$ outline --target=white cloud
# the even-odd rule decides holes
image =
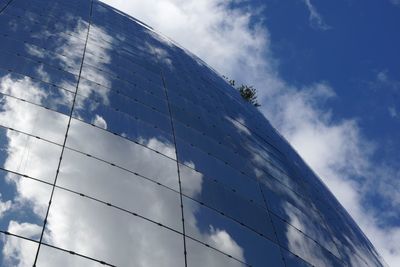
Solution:
[[[303,0],[309,12],[309,22],[312,28],[324,31],[331,29],[331,26],[327,25],[324,21],[322,17],[319,13],[315,7],[311,2],[311,0]]]
[[[4,213],[8,211],[11,207],[12,205],[12,201],[8,200],[4,202],[2,200],[2,196],[0,192],[0,220],[3,217]]]
[[[106,129],[107,129],[107,123],[103,117],[97,114],[96,114],[94,119],[92,121],[93,124],[101,128]]]
[[[38,74],[39,79],[45,82],[51,82],[50,79],[50,77],[46,71],[44,70],[43,65],[39,65],[39,66],[36,70],[37,76]]]
[[[376,81],[374,81],[371,83],[370,84],[373,88],[375,87],[379,88],[381,87],[387,90],[391,90],[396,91],[400,88],[400,81],[397,80],[392,78],[389,76],[389,72],[386,70],[380,70],[376,75]]]
[[[102,1],[119,9],[152,26],[157,31],[165,34],[181,45],[197,55],[218,70],[233,77],[246,77],[245,81],[261,81],[256,70],[270,67],[260,56],[267,51],[263,48],[269,43],[268,33],[262,26],[262,21],[251,21],[252,17],[250,10],[230,9],[230,1],[217,0],[195,1],[176,0],[162,1],[153,0],[145,1],[129,1],[119,0],[115,1]],[[244,66],[239,70],[237,66]],[[255,23],[250,27],[251,22]]]
[[[262,105],[261,110],[298,151],[306,161],[323,179],[348,210],[390,264],[395,266],[400,264],[400,254],[395,250],[400,240],[394,233],[390,239],[384,238],[400,228],[382,228],[374,215],[363,207],[364,185],[351,181],[353,176],[377,179],[369,173],[374,166],[369,157],[373,151],[374,145],[364,139],[355,118],[333,122],[331,118],[331,112],[320,104],[334,96],[334,91],[326,82],[317,82],[305,88],[297,88],[282,80],[276,68],[279,59],[274,58],[270,50],[270,37],[263,21],[259,21],[254,15],[258,10],[254,12],[246,7],[242,9],[230,9],[230,1],[211,0],[203,1],[184,1],[180,0],[158,1],[103,1],[122,10],[152,26],[157,31],[164,33],[203,59],[218,71],[240,82],[252,84],[259,90],[259,96]],[[321,16],[309,0],[303,0],[310,13],[310,22],[313,27],[323,30],[330,29]]]
[[[32,264],[36,250],[37,245],[35,243],[26,241],[19,238],[9,237],[4,239],[4,246],[2,250],[3,255],[5,263],[9,264],[9,266],[13,266],[24,267],[32,266]],[[32,238],[40,234],[42,228],[38,225],[27,223],[19,223],[15,221],[10,221],[8,231],[12,233],[30,238]]]
[[[225,230],[215,229],[213,228],[215,227],[210,226],[210,236],[208,237],[209,241],[208,243],[226,253],[230,255],[233,255],[238,259],[245,262],[243,249],[237,244]]]

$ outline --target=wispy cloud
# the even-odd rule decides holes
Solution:
[[[378,212],[365,206],[364,198],[369,190],[375,190],[377,184],[382,185],[382,181],[393,181],[392,175],[387,172],[376,172],[377,168],[371,158],[374,152],[374,143],[365,139],[356,119],[333,121],[331,111],[324,107],[323,103],[335,97],[334,89],[325,81],[318,81],[301,88],[293,86],[280,77],[277,66],[278,59],[272,55],[270,47],[271,40],[268,30],[253,12],[248,7],[241,9],[237,8],[233,9],[229,1],[215,0],[199,1],[191,0],[141,1],[105,0],[103,1],[114,6],[149,24],[157,30],[169,36],[204,60],[220,72],[241,82],[253,84],[258,89],[262,106],[261,110],[290,142],[310,166],[316,171],[351,214],[391,266],[400,266],[400,252],[398,248],[400,241],[400,227],[383,227]],[[324,21],[309,0],[303,0],[310,12],[310,24],[319,29],[326,30],[330,28]],[[376,193],[387,199],[381,189]],[[390,198],[389,203],[394,203]]]
[[[387,94],[391,94],[390,95],[391,102],[386,103],[389,116],[396,119],[399,115],[400,104],[396,101],[400,96],[400,81],[392,78],[387,70],[382,70],[377,72],[375,76],[372,81],[367,82],[368,87],[375,91]]]
[[[386,70],[381,70],[383,71],[379,71],[376,75],[376,80],[373,85],[373,86],[378,87],[384,87],[390,90],[398,91],[400,88],[400,81],[398,80],[392,79],[389,75],[388,71]]]
[[[391,117],[396,118],[398,116],[398,112],[395,107],[392,106],[388,108],[388,111]]]
[[[389,0],[393,5],[400,6],[400,0]]]
[[[312,5],[311,0],[303,0],[309,12],[309,22],[312,28],[324,31],[331,29],[332,27],[325,23],[324,20],[313,4]],[[395,1],[397,0],[393,0]]]

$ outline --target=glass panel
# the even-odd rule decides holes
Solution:
[[[0,229],[3,231],[7,231],[13,234],[39,241],[43,226],[43,222],[46,215],[47,209],[52,187],[50,185],[27,178],[22,177],[13,173],[8,172],[1,170],[0,175]]]
[[[159,92],[157,95],[165,96],[160,71],[154,73],[150,71],[144,70],[142,66],[138,65],[139,57],[131,55],[123,58],[113,50],[109,51],[103,59],[110,58],[112,59],[112,64],[109,64],[111,60],[106,60],[101,67],[85,64],[83,68],[89,68],[84,71],[95,72],[101,72],[112,80],[117,79],[129,86],[131,90],[139,90],[138,94],[149,93],[146,91],[150,88],[153,88]],[[110,40],[112,38],[105,38],[101,31],[96,31],[96,27],[91,30],[90,36],[94,35],[93,37],[96,41],[89,40],[89,47],[87,49],[87,53],[85,57],[89,62],[94,62],[99,60],[97,50],[99,49],[98,44],[101,39],[106,39]],[[112,39],[113,42],[109,43],[108,46],[112,47],[116,40]],[[90,76],[87,76],[90,80]],[[128,94],[134,96],[134,94]]]
[[[4,151],[1,156],[1,164],[2,168],[31,176],[32,177],[48,182],[53,183],[58,165],[62,147],[44,141],[21,133],[0,127],[0,151]]]
[[[38,136],[44,139],[55,142],[59,144],[63,144],[68,122],[68,117],[59,113],[39,107],[35,105],[10,97],[3,96],[0,100],[0,125],[4,127],[11,128],[36,136]]]
[[[176,162],[162,155],[142,146],[105,131],[100,131],[96,128],[88,124],[72,119],[67,143],[67,147],[73,148],[122,167],[130,171],[138,173],[148,178],[161,183],[174,189],[179,191]],[[155,137],[146,137],[146,143],[152,143],[152,147],[157,147],[157,151],[161,151],[165,155],[174,157],[174,148],[171,144],[162,142]]]
[[[153,109],[153,108],[169,116],[168,112],[167,102],[163,99],[155,96],[150,93],[142,88],[129,87],[129,92],[123,91],[121,87],[115,86],[111,88],[105,87],[97,84],[88,80],[84,79],[80,84],[79,88],[78,93],[85,97],[90,97],[94,101],[102,103],[105,105],[109,105],[115,109],[117,108],[119,109],[122,104],[122,110],[130,110],[130,105],[137,104],[133,102],[137,102],[143,104]]]
[[[266,197],[271,209],[280,214],[279,210],[283,203],[289,202],[290,204],[295,206],[303,212],[316,219],[321,218],[317,212],[316,206],[312,200],[304,197],[291,189],[274,178],[267,177],[260,182],[261,186],[264,197]]]
[[[271,179],[262,185],[262,189],[270,210],[290,224],[300,230],[323,246],[336,256],[341,257],[328,230],[325,228],[325,223],[313,207],[312,202],[304,199],[289,189],[275,181]]]
[[[71,18],[72,14],[75,19],[79,18],[79,16],[88,17],[89,13],[89,1],[82,1],[77,5],[71,5],[71,2],[65,3],[54,1],[50,2],[46,1],[36,1],[32,0],[27,3],[22,1],[11,2],[10,7],[6,9],[6,13],[13,14],[16,16],[22,16],[27,13],[28,17],[32,17],[36,19],[35,22],[38,22],[39,25],[44,25],[54,27],[56,28],[62,25],[75,23],[76,21]],[[60,20],[60,22],[54,24],[48,23],[48,20],[43,20],[49,17],[52,18],[56,18]],[[73,11],[73,14],[70,12]],[[35,14],[36,16],[31,15]]]
[[[220,115],[220,110],[215,107],[215,99],[209,98],[206,99],[202,98],[205,95],[198,95],[199,91],[197,87],[192,88],[193,86],[190,82],[185,84],[184,86],[194,90],[179,90],[179,88],[174,85],[169,85],[167,80],[167,84],[169,99],[172,104],[185,108],[189,108],[191,111],[194,104],[198,109],[201,102],[201,107],[211,116],[216,116]]]
[[[13,236],[7,235],[0,233],[0,246],[2,249],[2,253],[0,253],[0,266],[33,266],[38,244],[34,242]]]
[[[6,96],[11,96],[45,107],[52,109],[69,116],[74,95],[73,93],[46,83],[37,81],[25,76],[10,72],[0,69],[0,93]]]
[[[74,116],[78,118],[82,118],[87,122],[91,123],[99,116],[108,121],[107,126],[109,124],[113,125],[113,120],[117,120],[117,118],[125,119],[125,123],[114,123],[117,128],[132,128],[140,133],[141,128],[135,125],[130,124],[140,123],[142,126],[143,124],[144,132],[152,129],[158,132],[162,129],[165,133],[158,133],[161,135],[166,133],[171,135],[172,135],[171,127],[171,123],[168,117],[147,107],[136,102],[115,102],[107,103],[97,102],[81,96],[77,96],[76,108],[74,110]],[[109,99],[106,101],[109,102],[113,100]]]
[[[94,267],[104,267],[104,264],[102,264],[93,260],[88,259],[75,254],[75,255],[61,250],[46,246],[47,245],[42,245],[40,248],[36,266],[44,267],[65,266],[74,266],[79,267],[77,266]]]
[[[176,106],[173,104],[170,105],[174,121],[178,121],[185,125],[194,129],[203,134],[207,135],[207,136],[216,140],[220,140],[221,138],[226,136],[226,133],[220,129],[216,127],[212,127],[212,124],[210,120],[201,120],[200,114],[196,114],[190,109],[185,109],[181,107]]]
[[[45,232],[45,242],[59,247],[102,260],[110,264],[120,266],[169,266],[173,267],[184,266],[183,237],[179,234],[153,223],[106,205],[63,190],[56,189],[54,195]]]
[[[100,68],[95,68],[85,63],[82,70],[82,77],[88,80],[96,82],[103,86],[111,88],[120,91],[131,98],[135,98],[138,94],[139,89],[143,95],[148,90],[151,95],[152,93],[156,96],[163,98],[165,97],[165,93],[162,84],[158,84],[144,79],[146,77],[137,77],[136,79],[126,80],[121,79],[118,75],[121,73],[116,73],[113,75],[104,71]],[[112,54],[108,55],[113,62],[112,52],[108,52]],[[101,80],[97,79],[99,74],[101,76]],[[132,75],[130,76],[136,77]],[[145,92],[142,91],[145,90]]]
[[[295,176],[290,176],[287,174],[266,161],[262,161],[257,164],[262,170],[263,172],[258,176],[260,180],[264,180],[273,179],[277,180],[283,184],[290,188],[294,191],[304,196],[308,196],[307,192],[303,186],[301,185],[302,181],[297,177],[293,178]]]
[[[332,254],[320,246],[314,241],[306,236],[298,230],[283,221],[277,217],[271,214],[280,244],[291,252],[305,260],[315,266],[325,266],[329,267],[338,266],[342,266],[345,264],[342,262]]]
[[[250,199],[257,203],[264,204],[259,187],[256,181],[245,176],[232,168],[201,151],[189,145],[185,142],[178,138],[176,139],[179,158],[180,162],[199,171],[211,179],[215,179],[222,184],[229,188],[233,189],[246,198]]]
[[[180,164],[180,170],[183,194],[193,198],[200,202],[205,204],[210,207],[219,211],[250,228],[251,229],[275,241],[275,236],[270,219],[267,212],[264,208],[257,205],[242,197],[238,194],[203,176],[199,173]],[[193,186],[197,184],[197,188]]]
[[[214,249],[204,246],[204,244],[195,241],[189,238],[186,238],[187,260],[188,266],[193,267],[202,267],[206,266],[219,267],[223,267],[227,266],[232,267],[241,267],[248,266],[244,264],[232,258],[231,258],[224,254],[219,252]]]
[[[6,38],[2,38],[2,45],[0,49],[0,53],[8,53],[17,55],[18,54],[24,57],[35,61],[39,61],[58,69],[69,72],[75,75],[79,75],[79,69],[73,65],[65,64],[67,60],[61,54],[55,53],[56,51],[49,50],[44,47],[41,47],[33,43],[29,43],[25,41],[17,39],[13,37],[7,36],[3,36]]]
[[[176,136],[190,144],[193,144],[194,146],[207,153],[209,153],[219,159],[219,160],[228,162],[230,165],[240,171],[245,169],[246,162],[247,160],[238,156],[237,154],[231,150],[229,150],[224,146],[216,141],[190,127],[188,127],[177,121],[174,121],[174,125]]]
[[[361,266],[365,265],[372,266],[385,266],[380,263],[381,261],[379,256],[375,250],[371,245],[365,238],[361,232],[359,232],[358,227],[352,219],[346,215],[337,212],[337,217],[333,219],[327,219],[327,225],[332,233],[334,240],[344,261],[354,263],[355,266]]]
[[[178,231],[182,231],[180,200],[178,193],[138,176],[100,161],[66,149],[64,154],[60,169],[57,185],[61,186],[103,201],[143,216],[172,228]]]
[[[77,81],[77,77],[72,74],[44,64],[24,57],[9,53],[2,52],[1,55],[2,59],[0,62],[0,66],[3,70],[7,70],[14,71],[21,74],[37,79],[44,82],[51,83],[70,91],[75,91]]]
[[[261,236],[226,217],[221,215],[210,209],[197,203],[197,202],[184,197],[183,200],[186,234],[239,260],[253,266],[265,266],[266,261],[272,266],[284,266],[278,245]]]
[[[312,267],[312,265],[308,263],[296,255],[291,253],[288,251],[284,249],[281,249],[284,259],[286,267]]]
[[[19,42],[24,44],[25,50],[21,54],[25,55],[23,58],[27,57],[36,62],[42,62],[62,68],[75,75],[78,75],[80,67],[80,63],[79,58],[83,56],[84,40],[78,38],[67,34],[69,33],[60,32],[56,34],[46,33],[48,34],[41,34],[29,32],[20,32],[28,30],[20,28],[18,33],[11,31],[8,26],[7,29],[0,29],[3,39],[12,40],[12,42]],[[0,17],[0,25],[4,24],[4,18]],[[73,51],[67,50],[67,46],[73,47]],[[42,75],[43,76],[38,76],[38,79],[43,79],[46,77]],[[78,58],[75,60],[71,59],[72,56]]]
[[[155,126],[143,121],[136,117],[132,117],[119,111],[118,111],[99,105],[95,108],[90,108],[84,111],[78,111],[74,110],[73,116],[88,123],[111,132],[138,143],[156,150],[158,149],[157,145],[151,142],[147,142],[148,137],[156,138],[164,143],[173,144],[173,136]],[[176,158],[175,154],[168,154],[169,157]],[[82,100],[78,96],[77,101]]]

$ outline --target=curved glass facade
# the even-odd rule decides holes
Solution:
[[[272,266],[383,266],[381,259],[369,241],[329,191],[257,109],[242,100],[239,94],[199,59],[153,31],[150,27],[98,1],[78,0],[0,0],[0,230],[1,266]]]

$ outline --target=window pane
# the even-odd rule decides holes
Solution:
[[[273,220],[274,225],[277,232],[278,239],[281,245],[293,253],[315,266],[325,266],[329,267],[338,266],[343,266],[343,262],[342,262],[332,254],[320,246],[313,240],[306,236],[298,230],[283,221],[275,216],[271,215]]]
[[[195,267],[202,267],[206,266],[219,267],[223,267],[227,266],[232,267],[241,267],[248,266],[230,257],[211,248],[207,247],[203,244],[195,241],[189,238],[186,238],[187,260],[188,266]]]
[[[75,91],[77,80],[77,76],[74,75],[68,72],[62,71],[48,65],[24,57],[9,53],[1,52],[2,59],[0,62],[0,67],[4,70],[8,70],[22,74],[36,79],[44,82],[51,83],[55,85],[63,88],[70,91]]]
[[[170,159],[149,149],[120,137],[81,122],[76,120],[72,120],[66,146],[94,156],[127,169],[127,170],[138,173],[148,178],[161,183],[174,189],[179,191],[176,161]],[[165,155],[174,155],[174,148],[171,144],[163,142],[154,137],[148,137],[145,142],[151,144]]]
[[[138,112],[128,113],[123,110],[123,106],[119,106],[118,104],[114,103],[115,108],[91,101],[80,96],[77,96],[77,108],[75,108],[73,116],[86,122],[108,130],[128,138],[129,139],[142,143],[148,136],[153,136],[159,139],[165,139],[166,142],[173,143],[173,140],[170,122],[167,121],[167,117],[163,116],[159,121],[160,114],[155,112],[147,114],[154,118],[151,120],[143,117],[143,110],[138,105]],[[133,109],[133,104],[129,107]]]
[[[6,127],[11,128],[46,139],[47,140],[55,142],[59,144],[63,144],[68,122],[68,117],[62,114],[36,106],[34,105],[14,98],[3,96],[0,101],[0,125]]]
[[[72,92],[59,88],[50,84],[38,81],[22,75],[0,69],[0,93],[6,96],[11,96],[45,107],[52,109],[69,116],[72,105],[72,101],[74,96]]]
[[[305,261],[301,258],[295,255],[284,249],[281,250],[284,257],[285,265],[287,267],[312,267],[312,265]]]
[[[215,179],[222,184],[237,191],[237,192],[245,197],[263,205],[263,201],[260,190],[256,181],[242,174],[238,171],[222,162],[217,160],[211,156],[189,145],[178,138],[176,139],[179,158],[180,162],[199,171],[211,179]]]
[[[49,247],[45,245],[41,245],[37,261],[37,266],[43,267],[66,266],[73,266],[98,267],[105,266],[98,262],[82,257],[78,255],[74,255],[68,252],[63,251],[55,248]]]
[[[180,198],[178,193],[138,176],[82,154],[71,151],[67,149],[64,153],[59,176],[56,184],[114,205],[132,212],[134,212],[181,232],[182,228]]]
[[[38,244],[34,242],[19,238],[14,236],[6,235],[0,233],[0,247],[2,247],[2,253],[0,253],[0,266],[33,266]]]
[[[0,128],[0,149],[7,152],[2,154],[2,167],[8,170],[13,171],[33,177],[48,182],[53,183],[54,181],[58,164],[61,153],[61,147],[30,136],[7,129]]]
[[[46,215],[47,209],[52,187],[50,185],[27,178],[22,177],[13,173],[0,170],[0,202],[1,206],[0,215],[0,229],[26,238],[39,241],[43,226],[43,222]]]
[[[217,249],[237,259],[247,263],[253,266],[265,266],[266,261],[273,266],[284,266],[278,245],[254,232],[246,228],[226,217],[217,213],[210,209],[184,197],[183,201],[186,232],[187,235],[207,244],[212,247]]]
[[[97,202],[63,190],[56,189],[51,206],[45,233],[45,242],[69,250],[119,266],[138,266],[142,265],[149,266],[184,266],[183,239],[182,235],[130,214]]]
[[[182,192],[188,196],[195,199],[201,203],[204,203],[208,206],[221,212],[239,222],[242,223],[251,229],[275,241],[275,236],[270,219],[267,212],[266,208],[251,202],[229,189],[222,186],[214,181],[202,176],[201,174],[182,165],[180,165],[180,170],[182,186]],[[194,185],[201,185],[195,188]]]

